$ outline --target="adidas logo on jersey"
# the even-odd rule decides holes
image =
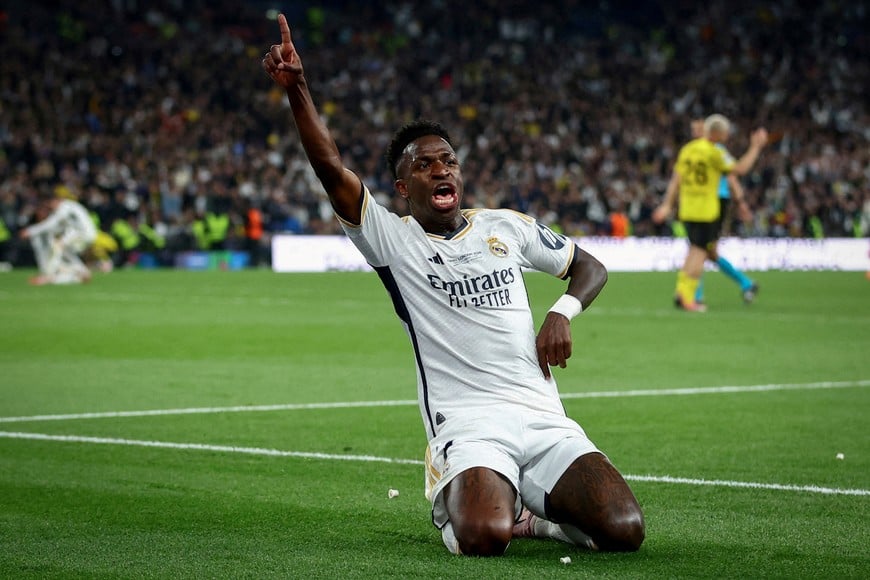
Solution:
[[[440,255],[440,253],[436,253],[435,255],[427,259],[430,262],[436,264],[441,265],[445,264],[443,259]]]

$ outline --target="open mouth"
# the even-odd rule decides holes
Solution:
[[[445,209],[453,208],[458,202],[458,195],[454,186],[450,184],[443,184],[436,187],[433,193],[433,203],[436,208]]]

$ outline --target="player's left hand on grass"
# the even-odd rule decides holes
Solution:
[[[536,348],[539,360],[539,365],[546,379],[551,377],[550,366],[565,368],[572,352],[572,342],[570,324],[569,320],[561,314],[549,311],[543,323],[536,339]]]

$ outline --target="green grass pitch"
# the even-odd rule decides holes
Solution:
[[[674,273],[614,274],[595,304],[572,323],[576,348],[568,368],[555,370],[566,408],[629,479],[647,517],[647,540],[637,554],[586,553],[552,541],[516,540],[503,558],[479,559],[449,556],[430,520],[420,464],[426,439],[415,400],[415,378],[410,345],[374,273],[279,275],[264,271],[234,272],[117,271],[81,287],[29,287],[26,272],[0,273],[0,577],[7,578],[866,578],[870,575],[870,283],[861,272],[759,272],[762,289],[755,305],[743,306],[737,288],[719,273],[706,274],[708,314],[679,313],[671,304]],[[564,283],[539,274],[526,277],[537,321],[564,288]]]

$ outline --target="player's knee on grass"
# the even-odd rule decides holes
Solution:
[[[501,474],[488,468],[476,467],[463,471],[452,480],[444,490],[444,498],[458,553],[471,556],[498,556],[504,553],[512,538],[517,506],[517,496],[511,483]],[[445,543],[450,550],[451,546],[445,536]]]
[[[605,456],[599,453],[590,453],[577,459],[568,469],[545,500],[548,517],[554,521],[575,526],[591,537],[598,549],[608,551],[637,551],[645,539],[645,525],[642,511],[633,493],[621,475]]]
[[[642,513],[639,508],[622,510],[615,507],[612,509],[608,508],[594,518],[583,518],[582,523],[575,523],[562,522],[561,527],[566,536],[576,545],[602,551],[623,552],[633,552],[639,549],[645,538],[645,526]],[[580,533],[572,534],[572,528],[576,529]]]
[[[642,513],[639,508],[620,509],[614,505],[613,513],[607,514],[604,524],[597,534],[591,534],[599,549],[607,551],[638,551],[645,538],[645,526]]]
[[[513,535],[513,517],[501,518],[478,519],[466,518],[459,523],[453,522],[452,531],[455,536],[459,553],[471,556],[501,556],[507,548]]]

